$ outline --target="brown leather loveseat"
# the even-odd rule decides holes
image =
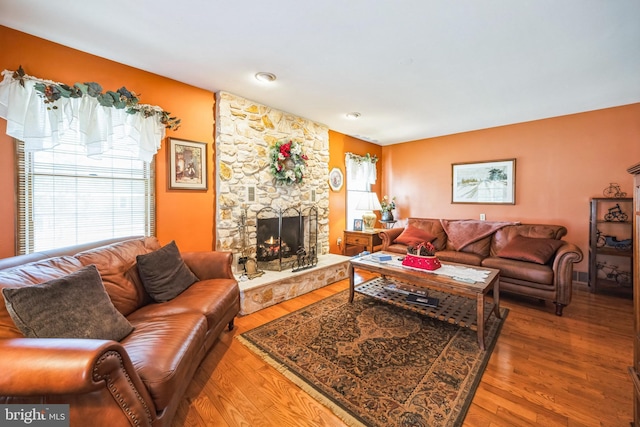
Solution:
[[[446,220],[426,218],[408,218],[406,228],[396,228],[384,230],[379,233],[382,241],[382,250],[406,254],[409,244],[426,240],[431,242],[437,251],[436,255],[440,260],[478,266],[500,269],[500,290],[550,301],[556,305],[556,314],[561,316],[564,308],[571,302],[572,294],[573,264],[582,261],[582,252],[577,246],[560,239],[568,233],[565,226],[467,220]]]
[[[0,404],[70,404],[70,426],[169,426],[182,397],[200,363],[226,327],[232,330],[234,319],[240,308],[239,287],[231,271],[231,253],[213,251],[179,253],[177,247],[170,244],[162,247],[154,236],[117,241],[105,246],[86,245],[40,254],[33,254],[0,260],[0,288],[3,299],[0,309]],[[47,338],[47,331],[60,325],[83,330],[84,324],[100,338]],[[46,293],[54,298],[34,312],[32,298],[52,289],[63,292],[63,297]],[[178,276],[189,278],[187,288],[175,290],[173,284]],[[115,333],[125,336],[118,340],[103,338],[104,334]],[[170,275],[164,270],[175,264],[176,268]],[[151,294],[147,290],[149,284],[157,285]],[[44,311],[49,317],[43,321]]]

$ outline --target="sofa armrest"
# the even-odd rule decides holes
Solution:
[[[554,279],[554,284],[557,291],[557,304],[567,305],[571,301],[572,293],[573,271],[573,264],[580,262],[583,258],[583,254],[579,247],[571,243],[567,242],[557,250],[553,263]]]
[[[103,405],[100,410],[115,417],[126,419],[133,425],[152,425],[155,419],[155,412],[150,395],[136,372],[134,367],[124,348],[114,341],[83,339],[37,338],[13,338],[0,340],[0,366],[11,367],[0,371],[0,395],[6,397],[17,397],[23,400],[36,399],[36,401],[65,401],[71,404],[72,418],[82,418],[82,414],[77,414],[86,404],[89,409],[98,395],[111,396],[107,399],[101,399]]]
[[[379,236],[382,241],[382,251],[385,251],[393,242],[404,230],[404,228],[390,228],[392,229],[387,229],[379,231]]]
[[[233,275],[232,268],[233,256],[231,252],[219,251],[205,251],[203,252],[186,252],[181,254],[186,264],[200,280],[223,278],[228,279],[235,279]]]

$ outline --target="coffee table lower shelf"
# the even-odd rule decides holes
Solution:
[[[434,290],[428,289],[428,295],[439,299],[439,303],[437,307],[431,307],[410,303],[406,301],[406,295],[401,293],[387,290],[384,287],[392,283],[404,283],[404,282],[386,277],[377,277],[361,284],[355,287],[355,292],[373,297],[394,305],[420,313],[430,317],[476,331],[478,330],[477,323],[477,317],[476,300],[446,293]],[[488,318],[492,312],[493,304],[486,301],[484,310]]]

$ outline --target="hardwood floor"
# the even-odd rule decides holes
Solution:
[[[632,419],[632,385],[626,371],[632,360],[633,308],[631,300],[605,295],[594,295],[583,289],[577,289],[562,317],[555,316],[553,306],[501,293],[501,305],[511,309],[465,420],[464,426],[629,426]],[[344,280],[313,292],[237,319],[234,331],[224,333],[201,365],[182,402],[173,423],[172,427],[191,426],[345,426],[343,422],[243,346],[233,337],[278,317],[348,288],[348,281]],[[371,277],[363,274],[360,279]]]

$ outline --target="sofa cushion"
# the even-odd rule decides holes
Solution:
[[[532,238],[544,238],[560,240],[567,233],[567,229],[563,226],[542,224],[521,224],[504,227],[494,233],[491,245],[490,256],[497,256],[497,253],[508,244],[511,240],[517,236],[522,236]]]
[[[439,219],[427,218],[407,218],[407,227],[412,226],[422,230],[428,234],[437,237],[433,240],[431,242],[437,250],[442,250],[445,248],[447,241],[447,236],[445,232]]]
[[[498,257],[532,262],[540,264],[546,264],[556,252],[559,247],[563,245],[563,241],[554,239],[542,238],[533,238],[521,236],[515,236],[508,244],[497,253]]]
[[[194,283],[199,280],[187,266],[184,262],[174,240],[160,249],[150,253],[137,256],[137,267],[143,284],[146,290],[156,302],[163,302],[168,301],[174,298]]]
[[[2,291],[9,314],[26,337],[35,338],[86,338],[112,340],[118,341],[127,336],[134,329],[124,316],[116,310],[105,290],[97,269],[93,264],[82,268],[68,275],[39,284],[17,288],[4,288]]]
[[[553,289],[554,285],[554,270],[548,265],[543,265],[526,261],[522,261],[505,258],[495,257],[487,257],[482,262],[482,266],[500,270],[500,279],[501,283],[505,281],[513,283],[519,283],[524,286],[541,289]]]
[[[445,250],[436,252],[436,256],[443,261],[478,266],[482,264],[483,257],[475,253],[470,252],[466,252],[451,250]]]
[[[423,230],[418,228],[411,225],[408,225],[399,236],[395,239],[393,243],[398,243],[403,244],[409,246],[417,246],[421,243],[425,243],[433,241],[436,237],[430,234]]]
[[[160,245],[155,237],[133,239],[83,251],[73,256],[84,265],[94,264],[98,269],[106,290],[115,306],[123,315],[127,316],[137,309],[151,301],[142,284],[136,266],[136,256],[159,249]]]
[[[157,312],[148,311],[141,317],[138,310],[128,318],[135,327],[135,331],[123,340],[122,344],[136,369],[137,373],[145,384],[154,402],[157,411],[161,412],[177,398],[178,399],[189,383],[205,354],[205,340],[207,329],[207,321],[202,314],[195,312],[185,312],[169,314],[164,310],[164,304],[151,304],[143,308],[156,308]]]
[[[5,270],[0,271],[0,290],[7,287],[16,288],[29,286],[64,276],[82,268],[82,264],[77,260],[72,257],[67,256],[63,256],[13,267]],[[5,304],[0,301],[0,338],[20,338],[25,336],[18,328],[8,312]]]

